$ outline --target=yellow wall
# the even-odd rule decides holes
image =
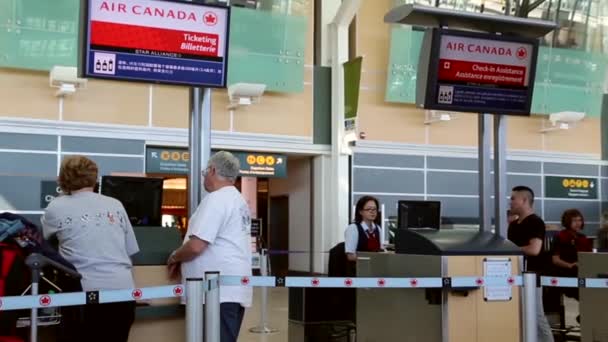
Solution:
[[[375,1],[364,1],[357,17],[357,28],[356,47],[357,55],[363,56],[363,70],[361,82],[362,87],[359,106],[359,118],[360,130],[366,133],[366,139],[406,143],[446,145],[477,146],[477,118],[475,114],[458,114],[457,119],[450,122],[435,123],[429,126],[424,125],[424,112],[413,105],[388,103],[384,101],[385,93],[387,65],[389,61],[390,25],[383,23],[383,17],[393,5],[394,0],[379,0]],[[586,153],[601,154],[600,118],[588,118],[574,128],[567,131],[551,132],[542,137],[541,131],[543,116],[533,116],[528,118],[509,117],[507,121],[508,129],[508,145],[509,149],[544,150],[555,152]]]
[[[96,80],[89,80],[87,88],[65,98],[63,116],[63,120],[110,124],[119,124],[147,126],[150,119],[154,127],[188,128],[189,90],[185,87],[156,85]],[[313,71],[311,67],[306,67],[304,79],[305,83],[303,93],[293,94],[266,93],[262,98],[262,102],[246,108],[239,108],[234,114],[234,130],[238,132],[280,134],[311,137],[313,128],[313,100],[312,93]],[[53,96],[55,90],[49,87],[49,72],[35,72],[0,68],[0,116],[59,120],[59,99]],[[229,130],[230,118],[227,107],[228,97],[225,90],[213,90],[212,107],[212,130]],[[309,19],[305,65],[311,66],[313,62],[314,13],[312,0],[294,8],[294,15],[307,15]]]

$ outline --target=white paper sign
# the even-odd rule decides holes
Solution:
[[[484,260],[484,277],[509,278],[512,272],[511,261],[509,258],[488,258]],[[488,286],[484,287],[484,299],[487,301],[508,301],[512,299],[512,286]]]

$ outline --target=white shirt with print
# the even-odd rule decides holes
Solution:
[[[228,186],[208,194],[203,199],[190,220],[184,243],[194,236],[209,243],[207,249],[193,260],[182,264],[182,276],[184,281],[189,278],[202,278],[206,272],[220,271],[220,275],[251,276],[252,272],[251,240],[250,229],[250,211],[248,206],[241,194],[234,186]],[[252,288],[240,286],[222,286],[220,292],[220,303],[239,303],[244,307],[250,307],[252,300]]]

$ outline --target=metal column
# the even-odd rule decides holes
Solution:
[[[204,294],[203,285],[203,278],[188,278],[186,281],[186,342],[203,342],[203,323],[204,319],[203,314],[203,298]]]
[[[188,201],[189,215],[193,214],[201,200],[204,194],[204,190],[202,186],[202,178],[201,173],[204,169],[203,165],[206,167],[210,155],[211,113],[211,89],[205,87],[204,89],[196,87],[190,89],[190,109],[189,142],[190,166],[188,181],[189,203]]]
[[[494,195],[495,193],[494,201],[495,215],[494,213],[495,223],[495,233],[503,238],[507,238],[507,219],[506,215],[507,205],[507,199],[506,154],[506,117],[502,115],[494,115]]]
[[[208,291],[205,295],[204,318],[204,322],[205,326],[204,331],[204,342],[220,342],[220,329],[221,325],[220,318],[220,272],[205,272],[205,280],[208,286]]]
[[[491,122],[492,116],[488,114],[479,114],[478,119],[478,153],[479,169],[478,171],[479,203],[480,231],[490,231],[492,227],[491,223],[491,210],[492,204],[491,193],[492,189],[491,178]]]
[[[523,342],[537,342],[538,338],[537,333],[537,305],[536,301],[540,298],[537,297],[537,277],[535,273],[525,272],[523,275],[523,315],[524,337]]]

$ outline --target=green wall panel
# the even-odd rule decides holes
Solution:
[[[231,21],[231,39],[229,49],[228,84],[243,82],[266,84],[269,91],[288,92],[303,92],[304,64],[304,56],[306,43],[307,23],[307,18],[303,16],[286,15],[269,12],[233,7]]]
[[[50,1],[28,0],[0,0],[0,67],[8,67],[41,70],[48,70],[54,65],[63,65],[76,66],[77,52],[77,38],[79,7],[79,0],[56,0]]]
[[[400,25],[391,25],[389,60],[389,64],[387,70],[387,87],[385,97],[385,101],[390,102],[415,103],[416,95],[416,78],[417,68],[423,36],[423,32],[414,30],[410,26]]]

